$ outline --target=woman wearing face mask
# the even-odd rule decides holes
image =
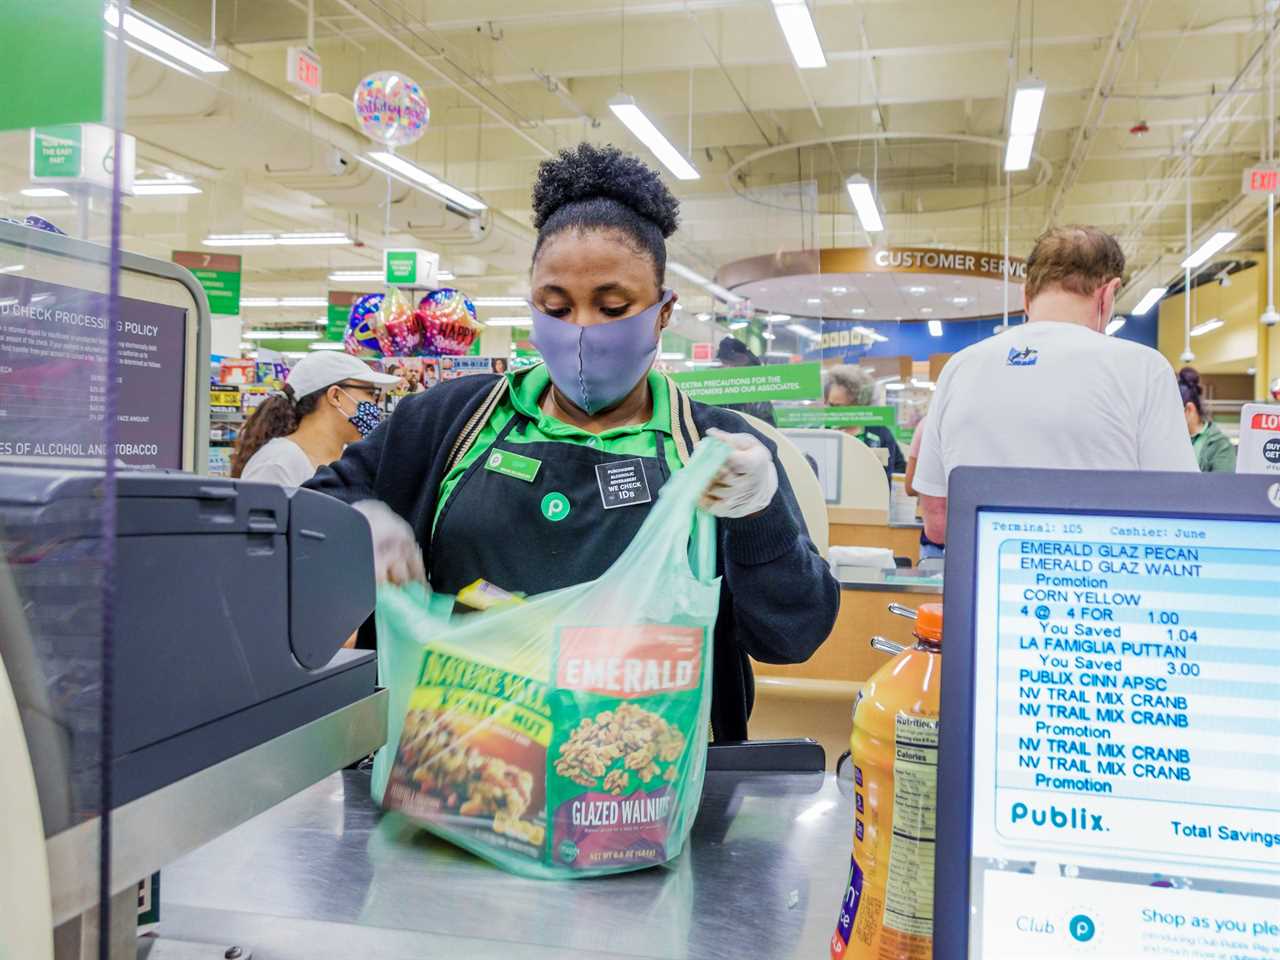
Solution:
[[[283,393],[272,396],[257,408],[240,431],[232,458],[232,477],[297,487],[311,478],[318,467],[338,459],[346,446],[373,430],[381,418],[380,391],[399,382],[398,376],[376,373],[355,357],[335,352],[315,353],[302,358],[287,376]]]
[[[453,593],[479,579],[529,595],[596,578],[609,568],[636,534],[663,485],[704,435],[718,435],[735,449],[704,497],[704,505],[716,517],[722,593],[715,638],[712,722],[717,739],[745,739],[754,688],[747,655],[774,663],[803,661],[827,637],[838,608],[838,587],[805,532],[793,494],[771,448],[735,413],[692,402],[652,368],[661,332],[671,320],[676,294],[664,288],[667,237],[676,229],[678,203],[652,170],[617,150],[584,144],[541,166],[533,195],[536,242],[531,275],[533,340],[546,362],[501,376],[467,376],[402,401],[387,424],[318,474],[309,486],[353,503],[371,520],[378,577],[395,581],[425,577],[436,592]]]

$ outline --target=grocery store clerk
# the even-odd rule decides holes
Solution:
[[[667,239],[677,226],[678,203],[652,169],[617,150],[584,144],[542,164],[532,197],[537,235],[531,276],[533,339],[546,362],[520,372],[458,379],[402,401],[388,421],[308,485],[356,505],[371,522],[378,577],[395,582],[424,577],[437,592],[453,593],[479,579],[529,595],[597,578],[618,558],[639,529],[665,481],[685,464],[702,435],[716,434],[734,449],[704,496],[704,505],[717,519],[717,574],[723,577],[714,641],[712,725],[717,740],[745,739],[754,690],[748,655],[772,664],[804,661],[830,633],[838,607],[838,587],[805,530],[798,505],[770,444],[735,413],[691,401],[652,367],[661,334],[671,317],[676,295],[663,287]],[[625,498],[609,478],[622,471],[639,497]]]

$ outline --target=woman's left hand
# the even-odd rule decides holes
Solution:
[[[727,518],[746,517],[764,510],[772,500],[778,488],[778,476],[771,453],[754,435],[743,433],[731,433],[713,428],[706,432],[727,444],[734,449],[702,496],[699,506],[716,516]]]

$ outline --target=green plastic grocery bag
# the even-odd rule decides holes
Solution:
[[[379,677],[390,693],[388,742],[374,761],[373,796],[429,830],[511,872],[537,878],[572,878],[622,872],[665,862],[680,854],[696,814],[702,790],[711,699],[712,636],[718,611],[714,519],[696,509],[699,498],[730,452],[721,441],[707,439],[666,485],[633,541],[607,572],[593,581],[539,595],[524,603],[451,618],[453,598],[429,594],[423,586],[379,588],[377,610]]]

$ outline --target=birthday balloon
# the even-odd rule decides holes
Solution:
[[[350,311],[347,331],[344,336],[344,346],[347,352],[356,355],[370,352],[377,353],[381,351],[374,324],[374,319],[382,305],[384,294],[378,293],[365,295],[356,300]]]
[[[442,288],[429,292],[419,303],[415,314],[421,325],[423,340],[422,350],[428,355],[461,355],[468,352],[480,331],[475,305],[460,291],[452,288]]]
[[[360,81],[353,96],[356,117],[361,127],[368,136],[379,143],[391,145],[406,145],[415,142],[424,134],[429,122],[430,110],[426,96],[419,84],[410,78],[394,71],[382,71],[368,76]]]
[[[384,356],[406,357],[416,355],[422,346],[423,338],[419,320],[408,298],[399,290],[394,290],[388,299],[384,300],[372,324]]]

